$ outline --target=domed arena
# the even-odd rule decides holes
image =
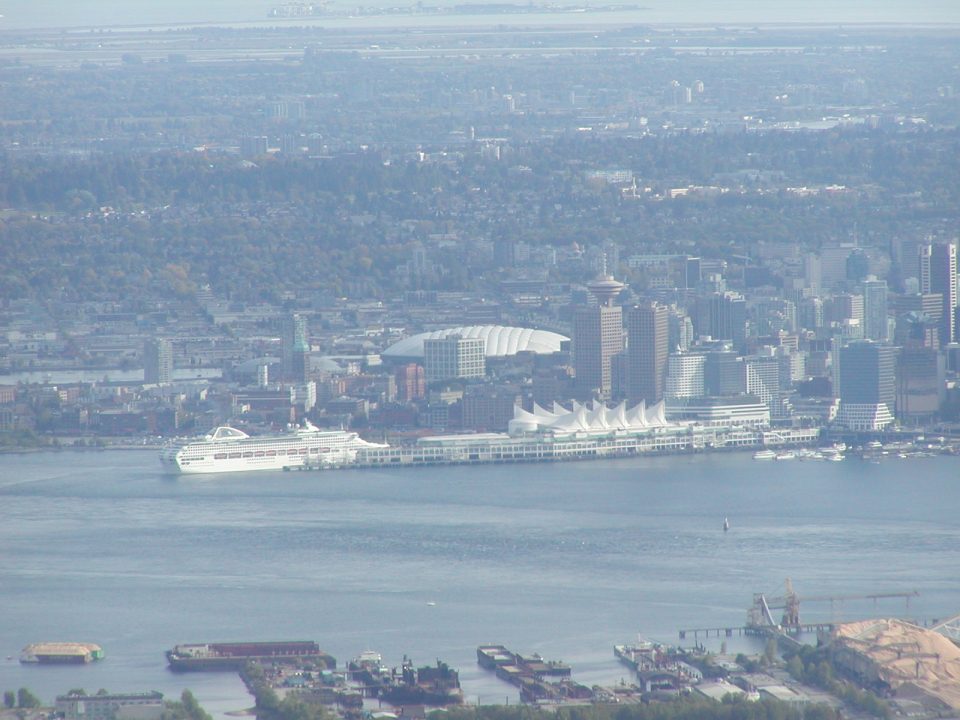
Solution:
[[[510,356],[527,351],[539,354],[550,354],[560,351],[562,342],[570,340],[565,336],[549,331],[517,327],[489,325],[463,326],[416,334],[398,341],[386,349],[382,354],[383,359],[402,361],[422,361],[424,357],[424,341],[430,339],[438,339],[453,335],[459,335],[465,338],[480,338],[484,340],[485,354],[487,358],[498,358]]]

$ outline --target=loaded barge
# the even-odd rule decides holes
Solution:
[[[483,668],[494,671],[497,677],[510,683],[519,689],[521,701],[530,703],[549,702],[582,701],[592,698],[591,689],[571,680],[571,668],[561,661],[548,661],[538,654],[526,657],[511,651],[502,645],[483,645],[477,648],[478,664]]]
[[[92,643],[62,642],[45,642],[27,645],[21,652],[20,663],[57,664],[83,664],[103,659],[104,655],[100,646]]]
[[[250,660],[264,663],[277,662],[308,661],[321,662],[328,668],[335,667],[335,659],[320,649],[316,642],[308,641],[282,641],[274,642],[219,643],[178,645],[167,651],[166,655],[170,669],[176,671],[232,671],[241,670]]]
[[[463,696],[458,672],[438,659],[435,666],[414,667],[413,662],[405,656],[401,667],[390,669],[385,666],[379,653],[368,651],[348,664],[347,671],[348,677],[355,683],[359,685],[364,696],[376,698],[393,706],[422,705],[437,707],[462,704]]]

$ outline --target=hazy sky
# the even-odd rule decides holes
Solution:
[[[573,5],[636,4],[645,8],[637,14],[637,21],[656,23],[904,23],[960,24],[960,0],[780,0],[587,0],[533,0],[535,4]],[[271,7],[284,4],[285,0],[0,0],[0,28],[56,27],[217,22],[221,23],[264,22]],[[413,5],[416,0],[331,0],[329,7],[344,10],[358,6]],[[424,4],[454,5],[478,0],[424,0]],[[496,0],[524,5],[529,0]]]

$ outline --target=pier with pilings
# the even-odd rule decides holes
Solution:
[[[793,587],[791,580],[787,578],[784,584],[784,592],[778,597],[755,592],[752,604],[747,613],[745,626],[705,627],[678,630],[680,641],[692,639],[694,646],[701,647],[701,641],[713,638],[731,638],[737,636],[759,636],[776,639],[779,643],[789,646],[800,644],[795,637],[805,633],[814,633],[819,637],[833,633],[836,622],[824,622],[804,623],[800,621],[800,597]],[[905,600],[905,610],[908,614],[910,599],[917,596],[917,591],[845,595],[804,598],[808,601],[829,601],[832,607],[846,600],[871,600],[875,605],[881,600],[900,599]],[[782,616],[776,617],[773,610],[782,610]]]
[[[691,636],[695,644],[699,644],[700,639],[719,638],[729,638],[737,636],[751,636],[784,635],[788,637],[792,634],[803,633],[815,633],[819,634],[832,632],[834,625],[830,623],[808,623],[789,628],[789,633],[784,629],[773,626],[743,626],[679,629],[679,640],[688,640]]]

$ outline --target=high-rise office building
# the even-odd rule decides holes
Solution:
[[[822,264],[820,256],[809,254],[804,257],[803,268],[803,277],[804,285],[815,295],[820,292],[822,281]]]
[[[904,341],[902,337],[905,329],[909,330],[911,341],[922,339],[925,346],[937,349],[947,347],[941,337],[946,325],[943,316],[945,305],[943,294],[939,293],[922,293],[898,296],[896,305],[897,315],[897,345],[915,345],[915,342]]]
[[[695,343],[695,335],[692,322],[689,316],[679,309],[673,308],[670,312],[668,318],[668,347],[671,352],[685,352]]]
[[[798,321],[800,328],[808,330],[816,330],[824,326],[824,316],[823,301],[818,297],[806,297],[801,300],[798,309],[799,320]]]
[[[171,382],[173,371],[173,352],[170,340],[162,338],[146,340],[144,347],[144,382],[148,384],[161,384]]]
[[[936,347],[939,347],[939,330],[943,307],[943,296],[939,293],[915,293],[896,296],[893,305],[895,316],[899,318],[904,315],[912,313],[925,316],[933,325],[936,329],[937,341]]]
[[[690,290],[694,290],[699,286],[702,276],[701,266],[702,266],[700,257],[686,257],[684,261],[683,272],[684,288]]]
[[[632,401],[645,400],[648,405],[656,403],[663,399],[666,377],[669,335],[668,328],[669,309],[663,305],[652,302],[632,307],[627,315],[627,378],[626,389],[628,398]]]
[[[857,431],[871,431],[881,429],[892,422],[896,398],[896,348],[871,341],[855,341],[841,348],[838,353],[839,368],[840,406],[838,421],[847,428]]]
[[[754,334],[761,336],[772,335],[782,332],[796,332],[798,328],[798,315],[795,303],[789,300],[777,298],[758,298],[751,303],[752,306],[750,312]]]
[[[704,369],[704,389],[706,395],[715,396],[724,396],[740,394],[745,392],[744,378],[740,359],[736,352],[729,350],[707,351]]]
[[[861,329],[864,324],[864,298],[861,294],[843,293],[834,296],[831,305],[832,309],[831,320],[838,323],[851,322],[855,322]]]
[[[424,340],[425,373],[427,382],[455,378],[482,378],[486,375],[485,354],[485,344],[483,338],[465,338],[459,335],[449,335],[442,338]]]
[[[746,301],[740,294],[730,291],[712,293],[698,297],[695,304],[694,327],[698,336],[709,336],[713,339],[731,341],[736,349],[742,350],[746,343]]]
[[[935,351],[941,349],[938,341],[939,329],[939,315],[940,307],[938,301],[937,308],[937,320],[924,312],[911,311],[898,315],[894,335],[894,344],[903,348],[927,348]]]
[[[597,299],[598,305],[578,307],[573,316],[573,364],[576,375],[575,382],[579,395],[596,395],[603,399],[610,398],[612,387],[612,358],[623,350],[623,324],[621,307],[612,303],[625,286],[608,275],[588,284],[588,289]]]
[[[404,402],[419,399],[424,397],[426,393],[426,389],[425,372],[423,367],[415,363],[410,363],[397,369],[395,376],[396,380],[397,392],[398,399]]]
[[[956,341],[956,314],[958,305],[957,276],[957,246],[953,243],[938,243],[918,246],[920,293],[940,293],[942,297],[942,312],[940,322],[939,342],[942,346]]]
[[[828,245],[821,248],[819,260],[819,279],[822,287],[828,288],[847,279],[847,260],[856,247],[854,243],[840,243],[833,245]]]
[[[945,376],[945,356],[934,348],[919,346],[908,346],[902,348],[897,358],[897,378],[896,413],[899,418],[911,423],[927,423],[936,417],[945,398],[946,387]]]
[[[846,279],[850,282],[854,283],[859,282],[865,278],[869,272],[869,258],[862,248],[855,248],[848,257],[846,263]]]
[[[931,293],[932,282],[931,271],[933,246],[928,243],[917,246],[918,256],[918,270],[919,292],[922,294]]]
[[[462,400],[462,425],[464,429],[483,431],[496,431],[501,432],[507,429],[509,421],[513,419],[515,406],[521,404],[521,396],[516,390],[508,387],[481,386],[467,388]]]
[[[879,342],[885,342],[889,339],[887,299],[887,284],[885,280],[880,280],[873,276],[869,276],[862,282],[863,292],[863,298],[864,334],[865,338]]]
[[[308,362],[309,344],[306,320],[304,316],[294,313],[284,319],[281,336],[282,372],[284,379],[301,382],[305,380],[309,369]]]

